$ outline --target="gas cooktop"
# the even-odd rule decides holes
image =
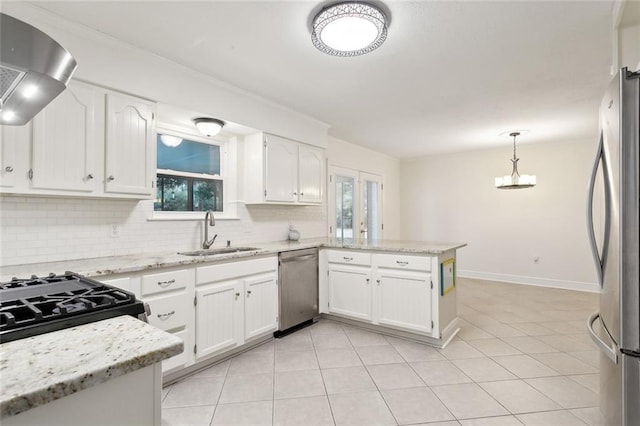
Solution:
[[[7,282],[0,283],[0,343],[3,343],[61,329],[122,315],[130,315],[145,319],[145,305],[131,293],[109,285],[87,278],[72,272],[66,272],[61,275],[50,274],[45,277],[34,276],[24,279],[14,278]]]

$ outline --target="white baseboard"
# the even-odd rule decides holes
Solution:
[[[516,284],[528,285],[581,291],[595,293],[599,292],[599,286],[595,283],[548,279],[549,278],[532,277],[486,272],[469,271],[465,270],[457,270],[457,276],[465,278],[470,278],[511,283]]]

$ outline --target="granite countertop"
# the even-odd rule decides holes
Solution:
[[[31,275],[44,276],[52,272],[58,274],[68,271],[72,271],[88,277],[93,277],[116,274],[123,274],[162,268],[207,263],[265,255],[276,254],[280,252],[316,247],[335,248],[430,255],[436,255],[466,246],[464,243],[444,243],[401,240],[379,240],[371,242],[363,240],[343,240],[328,238],[314,238],[297,241],[279,241],[275,242],[246,244],[242,247],[252,247],[256,250],[204,256],[189,256],[181,255],[176,252],[143,253],[135,255],[117,256],[20,265],[3,266],[0,275],[0,281],[7,281],[14,277],[24,278]]]
[[[117,317],[1,344],[0,349],[0,417],[11,416],[164,360],[183,351],[183,344],[180,339],[131,316],[125,315]]]

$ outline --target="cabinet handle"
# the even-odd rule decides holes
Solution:
[[[381,280],[379,279],[376,280],[378,287],[381,283]]]
[[[237,300],[240,295],[240,293],[238,292],[234,294]]]
[[[167,287],[172,284],[175,283],[175,279],[170,279],[172,280],[162,281],[158,281],[157,284],[158,285],[164,288]]]
[[[348,262],[353,260],[353,257],[349,257],[343,256],[343,260],[348,261]]]
[[[291,194],[296,195],[297,195],[297,192],[294,192]]]
[[[5,169],[6,172],[10,173],[14,171],[14,168],[11,166],[6,166]]]
[[[247,290],[247,297],[251,294],[251,290]]]
[[[110,181],[114,181],[115,179],[116,178],[112,175],[108,176],[107,180]]]
[[[171,310],[173,311],[163,314],[157,314],[157,317],[160,319],[166,319],[171,316],[175,314],[175,310]]]
[[[304,193],[302,192],[299,194],[302,196],[304,196]]]
[[[94,178],[95,177],[91,174],[88,174],[86,177],[87,180],[90,180]]]
[[[366,278],[366,283],[369,284],[370,280],[370,278]]]
[[[397,264],[401,266],[405,266],[408,265],[409,262],[407,261],[396,261]]]

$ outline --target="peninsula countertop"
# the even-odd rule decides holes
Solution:
[[[374,241],[326,238],[313,238],[297,241],[278,241],[274,242],[242,244],[243,247],[251,247],[256,249],[239,252],[201,256],[187,256],[178,254],[178,250],[171,252],[145,252],[140,254],[71,260],[43,263],[3,266],[0,275],[0,281],[6,281],[14,277],[21,277],[33,275],[44,276],[52,272],[58,274],[68,271],[72,271],[88,277],[94,277],[117,274],[123,274],[149,270],[187,265],[195,266],[199,264],[274,254],[281,252],[315,247],[322,248],[349,249],[382,252],[390,252],[423,255],[437,255],[466,246],[466,243],[451,243],[399,240],[378,240]]]
[[[117,317],[1,344],[0,349],[0,416],[5,417],[17,414],[159,362],[183,352],[183,343],[179,338],[128,315]]]

